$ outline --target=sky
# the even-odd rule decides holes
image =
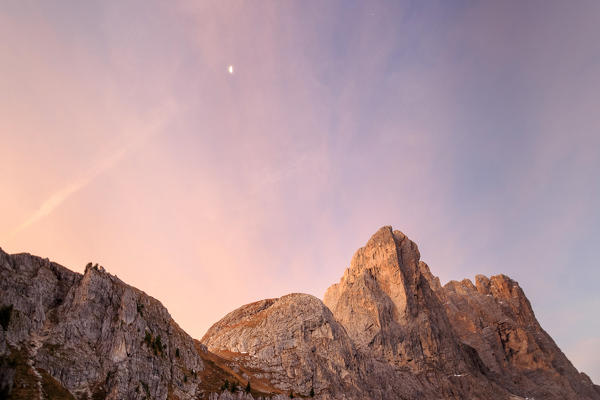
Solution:
[[[26,252],[46,257],[81,273],[88,261],[98,262],[113,274],[160,300],[179,324],[195,338],[201,338],[210,325],[239,305],[296,291],[322,297],[327,287],[340,279],[353,254],[382,225],[392,225],[418,243],[423,259],[443,282],[504,273],[521,283],[539,320],[576,367],[600,383],[600,295],[600,177],[600,1],[342,1],[314,2],[268,1],[52,1],[3,0],[0,6],[0,248],[9,253]]]

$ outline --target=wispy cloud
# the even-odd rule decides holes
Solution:
[[[135,149],[139,147],[150,138],[160,132],[172,111],[173,107],[172,103],[168,103],[160,112],[156,113],[154,118],[148,122],[137,128],[133,127],[131,129],[134,133],[129,133],[122,136],[129,136],[130,138],[125,144],[121,144],[118,148],[95,164],[80,177],[67,184],[53,193],[21,224],[10,233],[9,238],[10,238],[23,231],[50,214],[73,195],[87,186],[103,173],[114,167],[124,158]]]

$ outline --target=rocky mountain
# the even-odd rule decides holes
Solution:
[[[323,301],[307,294],[292,294],[276,299],[268,299],[242,306],[214,324],[200,341],[192,339],[175,322],[159,301],[117,279],[99,266],[88,264],[83,275],[41,258],[26,254],[8,255],[0,250],[0,399],[257,399],[261,398],[380,399],[600,399],[600,389],[584,374],[578,372],[539,324],[527,298],[517,283],[503,275],[491,277],[477,276],[475,284],[468,280],[441,285],[421,259],[417,246],[402,233],[383,226],[354,256],[339,283],[328,288]]]

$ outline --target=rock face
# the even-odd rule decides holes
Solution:
[[[450,282],[437,292],[446,300],[446,312],[455,330],[463,342],[475,348],[486,366],[503,384],[513,392],[540,399],[572,399],[597,398],[599,394],[598,386],[594,386],[588,376],[577,371],[547,333],[541,327],[536,319],[530,304],[518,283],[503,275],[499,275],[488,278],[478,274],[475,285],[467,279],[461,282]]]
[[[316,384],[323,398],[388,399],[600,399],[600,388],[576,370],[539,325],[528,301],[517,283],[504,276],[488,278],[478,275],[476,287],[470,281],[452,282],[443,287],[420,257],[418,246],[399,231],[384,226],[373,235],[366,245],[357,251],[340,281],[329,288],[324,297],[325,308],[313,297],[309,303],[300,294],[249,304],[229,314],[210,329],[203,340],[211,352],[243,352],[240,362],[250,367],[264,367],[279,374],[273,381],[275,387],[306,393],[307,383]],[[337,334],[328,338],[343,345],[338,346],[304,334],[307,321],[310,326],[326,326]],[[294,363],[287,362],[291,348],[294,355]],[[315,375],[315,364],[324,372]]]
[[[277,299],[265,300],[243,306],[227,315],[220,321],[211,327],[202,340],[210,351],[217,353],[225,351],[239,353],[237,359],[247,367],[264,371],[260,377],[269,381],[280,390],[306,396],[310,395],[311,389],[316,394],[326,392],[331,389],[336,398],[361,393],[357,380],[360,360],[352,342],[344,329],[334,318],[330,310],[317,298],[304,294],[291,294]]]
[[[0,250],[0,399],[176,399],[249,400],[261,398],[280,400],[291,396],[324,399],[600,399],[600,389],[584,374],[578,372],[538,323],[529,302],[517,283],[504,275],[491,277],[477,276],[475,284],[468,280],[442,285],[421,259],[417,246],[402,233],[383,226],[355,255],[340,281],[328,289],[323,301],[307,294],[294,294],[244,305],[214,324],[199,343],[182,331],[159,302],[104,271],[102,267],[88,265],[82,276],[47,260],[25,254],[9,256]]]
[[[193,378],[203,369],[203,362],[190,337],[178,327],[164,307],[156,300],[103,271],[102,267],[87,267],[84,275],[78,274],[47,260],[25,254],[10,256],[0,251],[0,301],[4,307],[11,306],[10,318],[5,329],[0,330],[0,351],[5,392],[9,392],[16,398],[52,398],[53,386],[61,386],[68,390],[61,398],[166,398],[171,395],[183,399],[196,398],[199,381]],[[20,360],[25,361],[26,366],[19,365]]]
[[[486,376],[487,370],[473,348],[463,343],[453,330],[440,298],[435,291],[439,286],[439,281],[432,276],[427,265],[420,260],[420,254],[416,244],[399,231],[392,231],[391,227],[384,227],[372,236],[367,245],[356,252],[340,283],[331,286],[325,294],[324,302],[332,311],[335,317],[346,329],[350,336],[363,352],[394,369],[407,370],[417,374],[428,374],[439,394],[450,397],[457,393],[463,396],[489,398],[495,391],[502,392],[501,387],[490,391]],[[463,377],[470,381],[465,391],[462,382],[458,385],[449,377]]]
[[[327,289],[324,301],[360,348],[380,360],[395,366],[408,368],[415,372],[430,369],[439,369],[460,373],[476,366],[471,356],[461,350],[460,340],[452,332],[451,326],[440,300],[431,287],[426,277],[429,272],[427,265],[421,261],[417,246],[400,232],[386,227],[378,231],[365,246],[356,252],[349,267],[340,282]]]

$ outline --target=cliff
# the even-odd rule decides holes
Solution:
[[[88,265],[83,276],[42,258],[25,254],[9,255],[0,251],[0,399],[211,399],[215,400],[273,398],[376,399],[600,399],[600,389],[584,374],[578,372],[540,325],[520,285],[504,275],[449,282],[443,287],[421,259],[417,245],[400,232],[384,226],[354,255],[340,282],[328,288],[323,301],[307,294],[292,294],[276,299],[267,299],[237,308],[211,327],[200,342],[191,338],[175,322],[159,301],[117,279],[99,266]]]

